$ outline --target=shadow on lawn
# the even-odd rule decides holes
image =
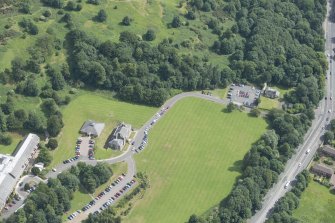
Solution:
[[[238,160],[234,162],[233,165],[234,166],[229,167],[228,170],[232,172],[239,172],[239,173],[241,172],[241,168],[243,163],[243,160]]]

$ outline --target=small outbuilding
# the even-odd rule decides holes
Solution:
[[[311,172],[316,174],[319,175],[329,178],[333,175],[333,171],[334,172],[332,168],[319,164],[314,165],[311,169]]]
[[[98,137],[101,133],[105,126],[105,124],[103,123],[98,123],[92,120],[89,120],[84,123],[79,132],[88,136]]]
[[[267,87],[264,92],[264,96],[268,97],[269,98],[273,98],[271,99],[278,98],[280,96],[280,92],[278,90],[268,87]]]
[[[34,167],[40,168],[39,169],[41,172],[44,168],[44,163],[40,162],[35,164],[34,163]]]

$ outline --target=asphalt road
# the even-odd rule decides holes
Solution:
[[[315,112],[315,119],[311,127],[305,137],[304,143],[298,148],[296,153],[287,163],[284,172],[279,177],[278,183],[275,184],[269,191],[263,200],[262,207],[248,222],[255,223],[259,223],[263,222],[267,219],[268,215],[278,199],[285,195],[286,192],[290,190],[291,186],[285,189],[284,187],[287,182],[294,180],[297,174],[307,167],[322,142],[321,137],[324,133],[324,126],[330,122],[327,119],[331,120],[334,116],[334,105],[333,100],[330,100],[330,96],[334,97],[333,89],[335,78],[333,78],[334,72],[333,61],[327,56],[329,63],[329,70],[327,71],[326,92],[327,100],[322,100]],[[326,42],[326,55],[333,55],[333,45],[332,40],[335,36],[335,24],[328,20],[328,14],[324,25]],[[332,0],[328,2],[327,9],[329,14],[330,6],[329,5]],[[333,71],[331,76],[329,71]],[[331,109],[331,113],[327,112]],[[298,166],[300,162],[302,166]]]

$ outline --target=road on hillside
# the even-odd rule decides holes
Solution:
[[[138,148],[141,144],[143,140],[145,129],[150,128],[153,121],[158,119],[156,114],[150,118],[141,128],[137,130],[134,140],[134,145],[129,147],[124,153],[116,157],[111,158],[102,160],[90,160],[86,158],[81,157],[76,161],[66,164],[61,163],[53,168],[56,171],[51,171],[46,174],[46,178],[56,178],[58,174],[71,168],[71,166],[76,165],[79,161],[84,162],[89,165],[95,165],[100,162],[103,162],[111,164],[122,162],[126,162],[128,166],[128,171],[125,177],[125,179],[110,191],[106,197],[106,195],[99,199],[93,207],[83,213],[82,213],[72,220],[72,222],[79,222],[87,217],[89,213],[92,213],[97,210],[113,195],[117,192],[129,182],[133,178],[136,173],[136,166],[132,156],[136,154],[132,148]],[[177,95],[171,98],[167,101],[159,108],[158,113],[166,108],[166,113],[172,106],[180,100],[189,97],[195,97],[200,98],[224,105],[228,104],[230,101],[227,99],[221,99],[217,97],[193,92],[186,92]],[[18,201],[15,205],[8,210],[4,210],[1,214],[1,218],[7,218],[17,210],[23,206],[25,200],[29,194],[25,192],[20,191],[19,195],[21,196],[22,200]],[[19,183],[23,182],[24,183],[32,181],[36,181],[36,177],[29,175],[27,175],[19,181]]]
[[[322,100],[315,112],[315,118],[310,129],[309,130],[304,139],[304,143],[298,148],[296,153],[287,163],[284,172],[279,177],[278,181],[268,192],[263,201],[261,210],[257,211],[256,214],[247,222],[254,223],[260,223],[265,222],[271,210],[274,206],[277,200],[284,196],[286,192],[290,190],[290,186],[285,189],[284,187],[287,182],[294,180],[296,175],[308,166],[318,148],[322,144],[321,137],[325,131],[324,129],[329,122],[334,116],[334,104],[330,97],[334,97],[333,89],[335,78],[333,77],[334,73],[333,60],[328,56],[334,55],[333,50],[334,46],[332,40],[335,36],[335,24],[329,20],[330,4],[331,6],[333,0],[330,0],[327,4],[327,16],[324,25],[326,42],[325,51],[329,64],[329,70],[327,71],[326,88],[325,86],[327,100]]]

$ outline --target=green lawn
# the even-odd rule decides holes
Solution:
[[[260,118],[251,118],[245,113],[237,111],[228,114],[221,111],[224,106],[196,98],[186,98],[176,104],[155,126],[149,133],[148,146],[145,150],[135,157],[138,171],[146,172],[149,177],[150,186],[143,199],[136,202],[132,211],[124,220],[131,223],[142,222],[148,223],[153,222],[186,222],[192,213],[200,215],[210,208],[219,203],[231,190],[236,179],[240,174],[241,161],[253,142],[257,140],[266,129],[266,122]]]
[[[7,146],[3,145],[0,144],[0,154],[10,155],[12,154],[19,143],[23,138],[24,137],[16,133],[8,133],[12,138],[12,142],[11,144]]]
[[[330,193],[329,189],[323,186],[316,182],[311,181],[307,189],[303,193],[301,198],[299,207],[293,212],[293,216],[300,220],[300,222],[307,223],[328,223],[335,222],[335,194]]]
[[[58,137],[59,146],[53,153],[53,160],[51,167],[74,155],[75,142],[79,134],[78,132],[85,120],[91,119],[100,122],[104,122],[106,125],[98,141],[97,145],[103,145],[107,138],[119,121],[123,121],[130,124],[136,128],[140,127],[156,112],[157,108],[145,106],[131,104],[110,99],[99,94],[95,94],[94,92],[85,92],[76,98],[66,107],[62,110],[63,120],[65,125]],[[112,156],[111,150],[106,151],[100,147],[96,152],[100,158],[106,158]],[[99,156],[99,152],[104,153]]]
[[[273,99],[262,96],[261,97],[261,102],[258,106],[259,109],[268,110],[270,110],[274,108],[278,108],[279,107],[279,103],[278,99]]]

